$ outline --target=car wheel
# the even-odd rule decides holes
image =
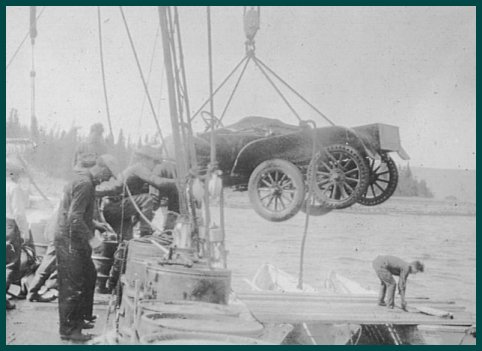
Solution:
[[[369,184],[366,192],[362,195],[358,201],[361,204],[367,206],[374,206],[382,203],[392,196],[398,184],[398,171],[395,163],[391,157],[385,154],[383,154],[380,160],[369,159]]]
[[[303,176],[298,168],[290,162],[279,159],[264,161],[255,168],[250,177],[248,185],[248,192],[251,203],[254,209],[261,217],[274,222],[284,221],[294,216],[299,211],[304,199],[305,192]]]
[[[339,144],[335,144],[325,148],[317,154],[310,164],[308,172],[308,180],[313,188],[313,192],[317,201],[323,206],[332,209],[340,209],[348,207],[355,203],[367,190],[369,178],[369,169],[364,159],[357,150],[350,146]]]

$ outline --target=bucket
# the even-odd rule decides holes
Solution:
[[[128,244],[127,255],[127,260],[125,268],[125,280],[127,285],[133,287],[135,284],[135,280],[139,280],[140,286],[143,290],[146,275],[145,273],[146,269],[145,260],[150,258],[161,257],[164,255],[162,251],[146,238],[131,239]]]
[[[201,301],[220,304],[227,304],[231,287],[231,271],[224,269],[210,269],[206,266],[202,264],[194,264],[191,268],[177,265],[161,265],[155,260],[147,261],[145,290],[144,299],[157,299],[165,301],[188,300]]]
[[[196,333],[192,332],[188,333],[182,333],[158,333],[141,337],[141,344],[148,345],[268,345],[268,344],[256,339],[246,337],[209,333]]]
[[[210,315],[204,316],[200,315],[166,314],[159,312],[150,312],[142,315],[139,329],[142,335],[157,332],[191,332],[224,334],[240,336],[251,337],[255,338],[261,336],[263,329],[263,325],[257,321],[251,320],[246,320],[239,318],[229,316],[217,315]]]

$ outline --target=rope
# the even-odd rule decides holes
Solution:
[[[279,95],[292,112],[300,122],[302,121],[301,117],[298,114],[285,97],[276,85],[268,75],[265,71],[263,67],[259,64],[257,59],[255,58],[254,57],[254,62],[255,62],[257,66],[268,81]]]
[[[104,97],[106,108],[107,119],[111,138],[113,139],[113,132],[109,105],[107,91],[105,73],[104,59],[103,52],[103,46],[101,16],[101,10],[100,6],[97,7],[98,27],[99,47],[100,55],[101,71],[103,86]]]
[[[127,33],[131,48],[133,52],[137,66],[144,88],[153,116],[160,138],[161,138],[162,146],[167,156],[169,156],[167,150],[157,116],[152,100],[150,96],[146,81],[143,74],[142,70],[137,53],[127,22],[122,6],[119,6],[125,28]]]
[[[332,125],[336,124],[332,121],[318,109],[307,100],[293,88],[285,81],[271,69],[259,59],[256,57],[254,57],[255,61],[261,65],[266,69],[273,75],[290,90],[303,101],[314,110],[323,118]]]
[[[245,64],[238,79],[228,100],[222,113],[220,118],[219,119],[219,123],[221,123],[230,104],[239,85],[242,78],[251,59],[251,56],[249,56],[245,63]]]
[[[237,70],[242,64],[244,61],[248,59],[248,56],[244,56],[241,60],[226,77],[220,85],[215,89],[213,93],[213,98],[217,93],[225,84]],[[210,100],[212,97],[210,96],[199,108],[194,114],[191,118],[191,121],[199,114]]]
[[[6,66],[6,70],[7,70],[15,58],[25,42],[29,36],[30,35],[30,31],[27,31],[27,32],[17,48],[12,56],[8,62]],[[46,8],[45,6],[44,6],[37,17],[36,18],[37,22],[38,21]]]
[[[314,202],[313,189],[311,182],[308,182],[308,195],[306,201],[305,200],[306,212],[305,221],[303,235],[301,246],[299,270],[298,289],[302,290],[303,286],[303,276],[304,254],[306,241],[308,232],[309,224],[310,213],[309,208]],[[315,133],[316,126],[313,121],[307,121],[306,123],[312,124],[312,155],[311,162],[312,164],[317,154],[316,149],[316,131]]]

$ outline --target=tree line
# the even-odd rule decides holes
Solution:
[[[429,188],[425,180],[418,180],[413,174],[411,170],[409,164],[405,167],[401,166],[398,167],[399,178],[398,185],[394,193],[394,196],[411,197],[416,197],[433,198],[434,196],[433,192]]]
[[[26,138],[31,140],[35,145],[33,149],[24,154],[25,159],[34,167],[49,176],[66,179],[70,178],[72,172],[73,160],[75,151],[78,145],[84,138],[78,134],[79,127],[71,127],[68,131],[62,130],[62,131],[50,129],[49,131],[39,127],[37,123],[33,123],[32,126],[27,126],[21,123],[17,111],[12,109],[7,119],[6,126],[6,138]],[[130,137],[126,138],[122,129],[121,129],[116,139],[110,138],[106,138],[108,152],[115,156],[119,161],[119,165],[123,168],[127,167],[135,148],[143,144],[141,137],[136,143],[132,143]],[[143,143],[147,143],[150,139],[147,135]]]

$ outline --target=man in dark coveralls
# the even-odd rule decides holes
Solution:
[[[87,322],[93,322],[95,318],[93,314],[93,298],[95,286],[96,272],[91,256],[92,251],[88,241],[94,236],[95,225],[93,220],[95,196],[95,186],[111,178],[117,171],[117,162],[113,156],[103,155],[98,158],[95,166],[89,169],[83,168],[74,168],[74,179],[67,184],[59,207],[54,239],[58,268],[60,335],[63,340],[85,341],[89,339],[89,336],[82,334],[80,330],[94,327]]]
[[[108,223],[118,232],[124,219],[139,215],[138,214],[132,202],[134,202],[148,221],[153,220],[154,208],[153,198],[149,193],[149,185],[159,189],[162,193],[169,189],[168,195],[172,198],[171,202],[174,206],[169,210],[178,211],[178,195],[175,180],[162,175],[162,173],[154,172],[154,170],[161,161],[160,150],[149,146],[144,146],[135,151],[133,161],[131,165],[119,174],[115,182],[111,182],[107,183],[96,191],[96,197],[107,197],[104,201],[104,205],[102,209],[103,215]],[[140,215],[140,236],[146,236],[152,234],[152,229],[150,224]],[[132,239],[132,233],[123,231],[123,240],[128,240]],[[129,190],[132,196],[132,201],[130,198],[126,188]]]
[[[414,274],[424,271],[424,266],[422,262],[418,261],[414,261],[410,263],[406,262],[398,257],[386,255],[387,256],[378,256],[373,262],[373,267],[381,283],[378,301],[378,305],[385,306],[393,310],[394,306],[396,282],[392,275],[399,276],[398,284],[398,288],[401,300],[401,306],[403,310],[406,310],[407,304],[405,298],[406,285],[409,274]],[[387,301],[385,304],[385,297],[387,294]]]

